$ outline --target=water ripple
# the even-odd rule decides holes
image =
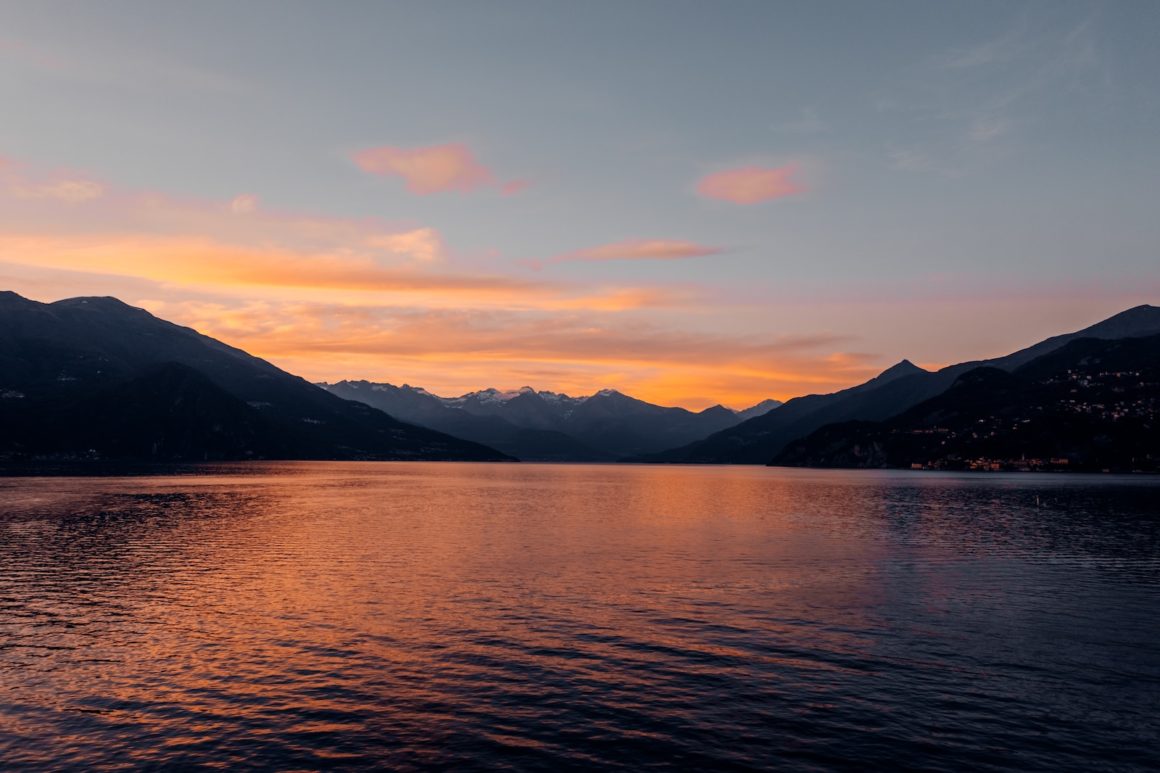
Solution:
[[[0,478],[0,767],[11,769],[237,768],[350,769],[649,767],[725,769],[1123,770],[1160,768],[1160,643],[1160,485],[1143,478],[811,472],[766,469],[317,463],[207,466],[173,476]]]

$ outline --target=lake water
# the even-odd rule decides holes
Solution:
[[[1156,478],[811,471],[719,467],[282,463],[209,467],[174,476],[0,478],[0,768],[178,767],[419,768],[697,767],[719,769],[1127,770],[1160,768],[1160,482]]]

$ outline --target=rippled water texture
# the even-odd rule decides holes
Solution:
[[[0,478],[0,768],[264,766],[279,768],[669,766],[706,768],[1040,770],[1143,769],[1160,767],[1160,482],[1156,479],[798,471],[751,468],[297,463],[205,468],[181,477]]]

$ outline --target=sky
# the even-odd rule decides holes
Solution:
[[[1160,2],[1078,2],[584,2],[76,2],[0,0],[0,286],[44,302],[79,295],[111,295],[244,349],[311,380],[365,379],[418,385],[440,394],[525,386],[584,395],[608,387],[671,406],[735,406],[851,387],[905,357],[927,367],[1003,354],[1142,303],[1160,303],[1160,45]]]

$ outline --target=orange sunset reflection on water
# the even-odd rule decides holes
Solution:
[[[0,479],[0,758],[27,765],[229,765],[289,768],[353,767],[635,765],[659,762],[721,767],[918,756],[935,769],[951,759],[985,761],[992,743],[1038,710],[1024,699],[1040,677],[1029,671],[1030,687],[1008,677],[1045,659],[1120,657],[1119,667],[1144,672],[1160,663],[1145,640],[1156,605],[1157,572],[1144,558],[1158,527],[1143,517],[1151,490],[1127,484],[969,478],[715,468],[518,465],[282,463],[201,468],[196,476]],[[1076,616],[1140,646],[1129,654],[1076,635]],[[1085,500],[1120,513],[1121,531],[1101,534],[1082,508]],[[1070,717],[1073,696],[1102,690],[1095,676],[1059,693],[1055,712]],[[1041,504],[1062,484],[1077,509],[1044,520]],[[1145,691],[1122,692],[1120,724],[1153,706]],[[1111,717],[1097,727],[1097,743],[1132,745]],[[959,740],[936,750],[922,740],[936,727]],[[1024,643],[1020,652],[995,651],[998,630]],[[1042,749],[1061,753],[1048,733]]]

